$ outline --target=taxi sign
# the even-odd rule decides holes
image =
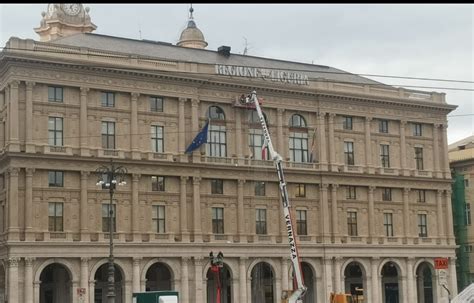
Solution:
[[[435,269],[448,269],[448,258],[435,258],[434,261],[434,265]]]

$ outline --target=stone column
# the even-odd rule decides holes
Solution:
[[[8,302],[19,302],[19,284],[18,267],[18,263],[20,259],[17,257],[11,257],[9,258],[8,259]]]
[[[85,87],[81,87],[80,90],[80,140],[81,156],[89,156],[89,149],[88,128],[87,104],[87,100],[89,88]]]
[[[410,188],[403,188],[403,221],[404,239],[404,243],[408,243],[409,239],[410,235],[411,237],[410,230],[410,224],[409,203],[409,196]]]
[[[185,141],[185,106],[187,99],[185,98],[179,98],[178,109],[178,151],[180,156],[181,162],[186,161],[187,157],[185,157],[185,148],[186,150]]]
[[[184,242],[189,242],[189,232],[187,222],[187,194],[186,185],[188,178],[187,176],[181,176],[180,179],[180,225],[181,241]]]
[[[88,185],[88,180],[89,172],[85,171],[81,171],[80,192],[80,225],[81,241],[90,241],[90,236],[88,228],[88,191],[87,193]]]
[[[408,299],[408,294],[407,289],[408,285],[407,276],[403,275],[399,278],[401,278],[401,282],[402,294],[401,293],[402,298],[401,302],[406,303],[404,302],[409,302]],[[380,294],[383,295],[383,293]]]
[[[322,293],[324,300],[328,300],[330,296],[330,294],[333,290],[332,279],[333,276],[332,271],[332,258],[330,257],[324,257],[321,259],[323,271],[323,286]],[[325,302],[327,301],[322,301]]]
[[[339,238],[338,208],[337,193],[338,184],[332,184],[331,187],[331,207],[332,227],[332,231],[333,243],[337,243]]]
[[[442,177],[440,170],[439,151],[439,128],[441,124],[437,123],[433,124],[433,148],[434,174],[437,178]]]
[[[279,108],[277,110],[277,143],[278,143],[277,147],[279,152],[283,159],[284,160],[286,160],[286,150],[284,145],[284,141],[285,139],[283,135],[283,115],[285,111],[285,109]]]
[[[10,132],[10,145],[8,150],[14,152],[20,152],[19,137],[19,87],[20,81],[13,80],[10,84],[10,128],[9,126]]]
[[[449,277],[448,286],[451,292],[452,297],[455,297],[458,293],[457,279],[456,272],[456,265],[455,261],[456,257],[450,257],[449,260]]]
[[[9,168],[9,199],[7,207],[8,207],[8,240],[12,240],[16,241],[19,240],[19,226],[18,222],[19,212],[18,205],[19,201],[18,196],[18,184],[19,168],[11,167],[13,168]]]
[[[27,153],[35,153],[35,145],[33,142],[33,105],[33,89],[35,85],[35,82],[26,81],[26,96],[25,119],[25,138],[26,142],[25,151]]]
[[[193,177],[193,228],[194,242],[202,242],[201,218],[201,214],[200,193],[200,184],[201,178],[199,177]]]
[[[25,168],[26,173],[25,176],[26,176],[25,181],[25,198],[24,213],[25,235],[25,241],[32,241],[34,238],[32,222],[33,224],[33,184],[32,180],[35,169],[33,168]]]
[[[366,117],[365,122],[365,152],[366,168],[368,172],[371,172],[371,169],[373,165],[372,160],[371,139],[371,125],[372,117]]]
[[[238,181],[237,179],[238,186],[237,190],[238,200],[237,210],[238,224],[238,234],[240,242],[247,242],[246,232],[245,227],[245,220],[244,199],[244,188],[245,180],[239,179]]]
[[[329,156],[330,170],[333,171],[337,171],[336,154],[335,144],[334,129],[334,119],[336,115],[335,113],[330,113],[329,112],[328,117],[329,145]]]
[[[134,241],[141,241],[141,237],[139,225],[139,216],[140,216],[139,212],[140,208],[139,197],[139,182],[141,175],[139,174],[132,174],[132,197],[131,204],[132,232]]]
[[[441,125],[442,135],[442,145],[443,161],[444,165],[443,170],[445,174],[445,178],[450,179],[451,179],[450,167],[449,164],[448,152],[447,133],[447,129],[448,125],[447,124],[443,124]]]
[[[246,262],[248,258],[246,257],[240,257],[239,260],[239,283],[240,297],[240,301],[238,302],[247,302],[247,288],[246,269]]]
[[[4,116],[5,126],[5,147],[8,148],[8,146],[10,143],[10,120],[11,122],[10,109],[11,106],[10,101],[10,89],[8,85],[6,85],[4,92],[5,90],[4,96],[6,107],[6,116]]]
[[[80,287],[86,289],[86,292],[84,296],[84,300],[83,303],[88,303],[89,301],[89,272],[88,263],[90,259],[91,258],[85,257],[81,257],[80,260],[81,260],[81,264],[80,273],[81,273],[80,280]]]
[[[141,258],[137,257],[133,257],[132,262],[132,291],[135,292],[140,292],[140,264]]]
[[[400,122],[400,154],[401,162],[400,162],[403,175],[407,175],[410,173],[407,169],[406,158],[406,145],[405,132],[406,134],[405,127],[408,121],[402,120]]]
[[[445,221],[443,219],[443,213],[442,200],[443,190],[438,190],[437,193],[436,201],[437,203],[437,217],[438,237],[441,242],[441,239],[445,237],[445,233],[444,228]]]
[[[342,258],[340,257],[335,257],[334,262],[334,273],[333,271],[334,279],[334,287],[335,293],[340,293],[344,292],[343,288],[342,287],[341,271],[342,263]]]
[[[455,244],[454,237],[453,225],[452,206],[451,195],[452,191],[450,190],[446,190],[445,194],[446,212],[446,222],[447,226],[446,231],[447,237],[449,241],[449,244]]]
[[[194,263],[195,285],[195,294],[194,298],[196,298],[196,303],[201,301],[203,297],[203,286],[202,275],[203,267],[202,269],[203,262],[203,258],[199,257],[194,257]]]
[[[235,133],[235,137],[236,143],[235,141],[236,151],[236,155],[239,160],[243,157],[242,150],[242,146],[247,146],[247,144],[243,144],[242,141],[242,129],[241,114],[242,110],[236,106],[235,111],[235,126],[236,124]]]
[[[320,184],[320,232],[321,238],[324,243],[329,241],[330,237],[329,228],[329,219],[328,198],[328,184]]]
[[[379,291],[380,285],[379,280],[378,265],[380,261],[381,260],[377,257],[372,257],[371,262],[371,278],[372,290],[371,294],[372,298],[369,302],[382,302],[379,297]]]
[[[368,186],[368,196],[369,218],[368,222],[370,243],[372,243],[376,240],[374,238],[376,233],[375,232],[375,219],[374,198],[374,192],[376,188],[377,187],[372,186]]]
[[[188,270],[188,266],[190,258],[188,257],[182,257],[181,260],[181,288],[180,299],[181,303],[188,303],[189,301],[189,281],[188,277],[189,275]]]
[[[325,123],[325,113],[323,112],[319,112],[318,115],[318,120],[317,124],[319,128],[319,135],[320,141],[319,148],[320,146],[319,153],[319,157],[320,169],[323,170],[327,170],[327,165],[326,144]]]
[[[408,291],[408,303],[411,302],[415,302],[417,301],[415,289],[415,281],[416,283],[414,268],[414,258],[410,257],[408,258],[407,259],[407,281],[408,287],[407,285]]]
[[[33,303],[33,263],[35,259],[36,258],[27,257],[23,260],[25,261],[24,282],[24,302],[27,303]]]
[[[198,132],[199,130],[199,115],[200,117],[199,110],[199,105],[200,101],[197,99],[192,99],[191,102],[191,120],[192,132],[192,136],[191,141]],[[200,162],[200,148],[199,148],[192,152],[193,158],[193,162]]]
[[[289,287],[288,268],[288,258],[284,257],[282,258],[281,259],[281,272],[282,286],[282,290],[287,290],[291,289]]]
[[[132,92],[131,95],[131,117],[130,122],[131,120],[130,127],[130,145],[132,153],[132,159],[140,159],[140,153],[138,143],[138,99],[140,95],[139,93]]]

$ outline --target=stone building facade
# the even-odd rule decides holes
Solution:
[[[456,107],[446,104],[444,94],[398,89],[326,66],[312,65],[205,50],[193,40],[193,48],[86,33],[80,33],[42,42],[11,37],[0,57],[0,174],[1,261],[0,288],[6,302],[106,302],[106,266],[109,248],[107,216],[108,192],[96,186],[96,168],[112,161],[127,168],[126,185],[117,189],[114,196],[116,233],[114,238],[117,302],[132,303],[132,292],[162,289],[178,289],[182,303],[214,302],[215,282],[207,257],[210,251],[222,251],[225,257],[222,278],[224,302],[280,302],[282,291],[291,288],[291,264],[276,174],[272,161],[262,159],[262,133],[253,111],[238,105],[239,96],[257,89],[276,149],[282,156],[298,233],[297,238],[308,292],[304,302],[327,302],[330,292],[355,292],[367,302],[444,302],[448,295],[438,284],[438,276],[433,264],[436,257],[449,257],[449,286],[454,294],[456,285],[450,175],[447,145],[447,114]],[[189,156],[183,152],[210,116],[209,142]]]

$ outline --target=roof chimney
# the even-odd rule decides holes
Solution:
[[[218,49],[218,53],[221,55],[228,57],[230,56],[230,53],[231,47],[227,46],[220,46]]]

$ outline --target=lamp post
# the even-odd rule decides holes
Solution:
[[[103,165],[96,169],[96,173],[98,180],[96,185],[109,190],[110,197],[109,206],[108,218],[109,226],[109,245],[110,251],[108,265],[108,282],[107,303],[115,303],[115,273],[113,251],[113,235],[114,229],[112,217],[113,213],[113,195],[117,185],[125,185],[126,183],[124,179],[127,173],[127,169],[122,166],[115,166],[111,158],[110,162],[110,166]]]

